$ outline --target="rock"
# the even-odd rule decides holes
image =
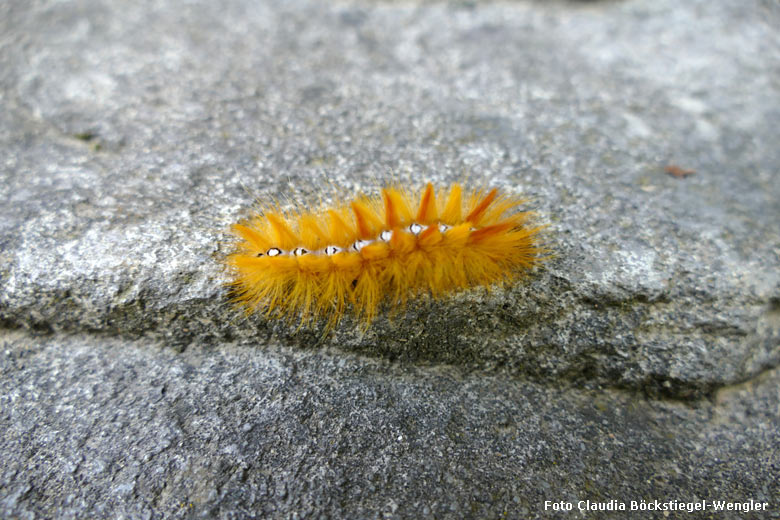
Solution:
[[[0,323],[3,327],[2,414],[0,516],[37,517],[59,509],[71,516],[238,516],[414,517],[427,508],[431,517],[545,516],[544,501],[675,499],[771,500],[776,495],[777,368],[780,356],[780,249],[777,127],[780,119],[778,10],[771,3],[706,2],[327,3],[323,2],[121,3],[82,0],[68,3],[11,3],[0,8],[0,198]],[[556,256],[518,285],[489,292],[474,289],[439,303],[422,299],[395,317],[384,314],[365,334],[349,319],[329,335],[256,316],[246,319],[228,302],[221,259],[232,248],[228,225],[249,214],[255,199],[308,202],[374,192],[387,182],[447,184],[463,180],[525,194],[547,227],[547,243]]]
[[[146,341],[87,335],[37,337],[33,349],[25,331],[6,333],[0,362],[4,467],[0,475],[1,515],[38,517],[56,509],[61,517],[141,517],[148,512],[167,517],[310,516],[361,518],[377,515],[414,518],[427,508],[427,517],[491,517],[545,517],[544,502],[596,502],[650,500],[689,502],[708,500],[760,501],[771,503],[776,517],[778,450],[767,449],[777,442],[780,371],[774,369],[748,383],[718,390],[713,399],[692,403],[648,399],[632,391],[566,389],[482,373],[464,374],[456,369],[420,367],[316,349],[292,349],[274,341],[260,346],[223,343],[218,347],[193,345],[182,353],[154,347]]]

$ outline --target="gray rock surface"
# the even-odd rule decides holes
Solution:
[[[780,370],[774,369],[746,384],[719,390],[713,400],[693,404],[676,401],[649,401],[634,392],[566,389],[481,374],[466,374],[450,367],[419,368],[323,349],[293,349],[273,342],[262,347],[225,342],[218,347],[192,347],[182,353],[150,347],[147,342],[79,335],[31,340],[25,333],[8,333],[0,356],[4,466],[0,475],[0,513],[26,518],[56,516],[60,518],[213,518],[384,518],[546,518],[544,500],[573,502],[575,512],[561,518],[606,517],[598,512],[577,513],[577,501],[762,500],[773,506],[768,518],[777,517],[779,452],[777,444]],[[672,511],[671,518],[693,515]]]
[[[543,500],[768,500],[778,518],[780,310],[780,146],[780,7],[769,1],[441,2],[123,2],[76,0],[68,2],[7,2],[0,4],[0,320],[2,327],[0,516],[25,517],[245,517],[544,517]],[[300,202],[372,191],[393,180],[442,185],[465,179],[525,194],[548,227],[547,241],[557,256],[525,282],[504,290],[465,292],[445,302],[418,301],[392,320],[384,315],[364,334],[348,319],[331,336],[258,317],[244,319],[228,302],[221,259],[232,247],[227,227],[248,213],[256,199]],[[696,171],[683,179],[664,173],[672,165]]]

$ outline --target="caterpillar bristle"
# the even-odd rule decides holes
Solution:
[[[285,211],[272,207],[231,228],[239,240],[234,252],[225,260],[232,274],[232,299],[250,311],[262,310],[268,318],[281,317],[293,322],[299,320],[298,328],[314,320],[323,320],[327,331],[335,327],[349,310],[367,327],[377,317],[381,304],[388,303],[392,315],[405,306],[409,298],[425,293],[437,298],[471,287],[512,282],[543,260],[545,251],[539,240],[540,226],[531,225],[533,212],[518,210],[523,200],[493,189],[488,192],[474,191],[464,198],[460,184],[437,192],[429,182],[418,195],[393,187],[384,188],[379,197],[365,197],[319,210],[297,209]]]

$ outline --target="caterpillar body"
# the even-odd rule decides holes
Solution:
[[[384,188],[378,197],[362,197],[347,203],[320,210],[297,209],[286,212],[271,207],[232,227],[239,240],[236,250],[226,260],[233,277],[234,300],[252,310],[262,309],[270,316],[300,317],[301,324],[317,318],[326,319],[330,329],[351,309],[366,326],[374,320],[383,301],[402,307],[410,297],[428,292],[435,299],[466,288],[513,281],[540,261],[543,249],[538,240],[541,227],[530,223],[532,212],[517,210],[523,201],[494,189],[488,192],[476,190],[464,195],[462,187],[457,183],[438,194],[429,183],[418,196],[396,187]]]

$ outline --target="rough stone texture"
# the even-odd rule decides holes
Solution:
[[[4,467],[0,473],[0,513],[43,518],[56,511],[59,518],[112,517],[138,518],[171,517],[430,518],[543,518],[543,501],[755,499],[773,503],[772,517],[778,517],[780,453],[777,448],[780,371],[775,369],[746,384],[718,391],[712,402],[648,401],[637,393],[569,390],[493,376],[466,374],[450,368],[418,368],[331,351],[292,349],[271,343],[262,349],[225,342],[218,349],[193,347],[182,353],[156,349],[143,342],[83,336],[31,340],[17,332],[5,339],[0,360],[3,438]]]
[[[780,359],[780,146],[780,7],[771,1],[479,2],[118,2],[3,2],[0,7],[0,321],[3,326],[0,517],[168,516],[395,517],[535,517],[544,499],[767,499],[778,517],[778,363]],[[244,321],[227,303],[220,260],[230,248],[227,226],[247,213],[255,198],[306,201],[372,189],[394,178],[442,185],[466,178],[526,194],[549,227],[548,240],[557,257],[516,287],[492,292],[470,291],[445,302],[419,301],[391,321],[384,316],[364,335],[348,320],[329,337],[255,317]],[[667,164],[696,171],[683,179],[664,174]]]

